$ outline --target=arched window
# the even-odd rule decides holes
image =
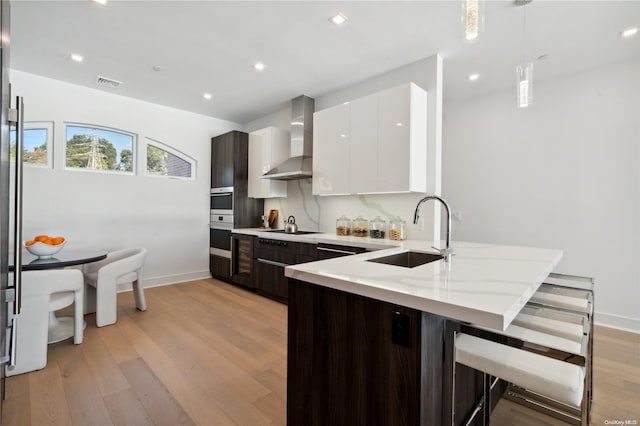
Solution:
[[[195,169],[196,161],[192,158],[160,142],[146,138],[147,153],[146,170],[147,175],[154,176],[160,176],[176,178],[194,179],[195,175]]]
[[[80,169],[96,171],[105,171],[129,174],[135,174],[135,135],[127,132],[94,126],[90,126],[78,124],[66,124],[66,138],[65,167],[69,169]]]

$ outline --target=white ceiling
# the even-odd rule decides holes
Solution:
[[[437,53],[444,58],[445,100],[461,99],[515,86],[515,66],[525,58],[534,62],[534,81],[640,57],[640,35],[624,41],[619,33],[627,27],[640,26],[640,1],[557,1],[535,0],[525,7],[515,6],[514,1],[487,1],[485,31],[475,45],[462,43],[460,1],[113,1],[104,6],[88,0],[50,1],[13,0],[11,4],[11,68],[223,119],[244,123],[284,108],[292,98],[301,94],[316,97]],[[118,89],[99,87],[94,82],[97,75],[123,81]],[[339,11],[349,18],[346,25],[338,28],[327,20]],[[263,72],[255,72],[251,66],[258,60],[268,65]],[[68,58],[72,52],[85,56],[84,63],[75,63]],[[479,81],[471,83],[466,78],[472,71],[481,74]],[[207,91],[214,96],[207,102],[201,95]],[[546,60],[536,60],[542,54],[548,55]],[[523,24],[526,8],[526,32]]]

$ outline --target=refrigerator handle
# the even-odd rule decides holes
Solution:
[[[22,295],[22,197],[23,175],[23,144],[24,122],[24,108],[23,97],[17,95],[16,100],[16,109],[9,109],[9,121],[16,129],[15,181],[14,236],[13,234],[14,245],[13,249],[14,253],[14,279],[15,299],[13,307],[13,314],[18,315],[21,309]]]

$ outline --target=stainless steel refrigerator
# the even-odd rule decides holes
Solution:
[[[0,420],[2,415],[2,405],[5,395],[5,366],[10,366],[15,363],[16,315],[20,312],[21,294],[20,287],[21,243],[22,147],[22,109],[21,100],[16,99],[16,107],[11,109],[11,97],[9,79],[9,22],[10,18],[9,1],[0,0],[0,32],[1,36],[0,55],[0,79],[1,83],[0,106],[0,363]],[[16,132],[15,164],[11,165],[9,136],[10,128],[14,128]],[[9,264],[16,265],[15,271],[9,275]]]

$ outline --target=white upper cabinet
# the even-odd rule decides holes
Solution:
[[[249,133],[248,174],[248,197],[255,198],[262,198],[287,197],[287,182],[278,180],[266,179],[260,179],[262,175],[289,158],[290,136],[289,132],[275,127],[269,127]]]
[[[349,193],[349,181],[350,153],[349,104],[343,104],[314,113],[314,126],[312,193],[316,195],[333,195]]]
[[[361,192],[375,192],[379,186],[378,165],[379,157],[377,144],[378,136],[378,128],[376,124],[378,120],[378,95],[372,95],[350,102],[351,141],[350,150],[349,183],[349,192],[354,193],[356,188]]]
[[[427,188],[427,92],[412,83],[397,87],[381,92],[378,97],[378,163],[379,179],[378,192],[426,192]]]
[[[427,93],[412,82],[397,87],[314,113],[313,194],[324,195],[413,192],[427,192]]]

